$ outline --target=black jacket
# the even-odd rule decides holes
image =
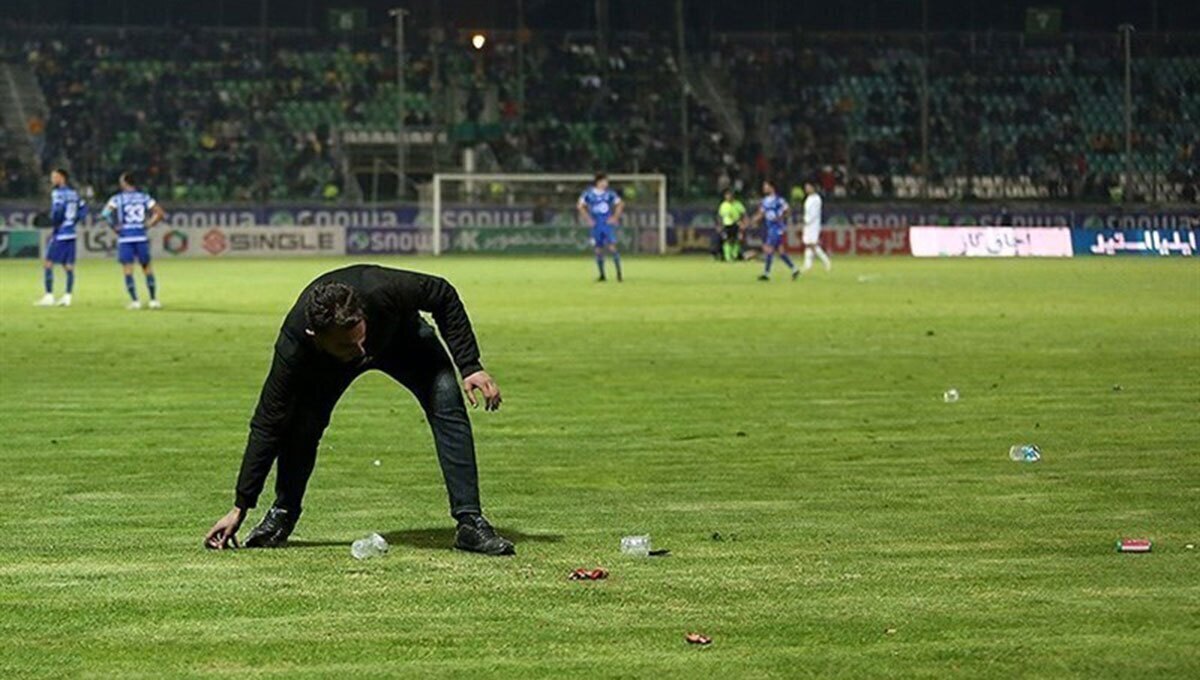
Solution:
[[[464,377],[482,369],[480,354],[468,316],[454,287],[440,277],[371,265],[355,265],[323,274],[307,286],[287,315],[276,342],[273,361],[250,426],[250,433],[237,484],[235,503],[240,508],[254,508],[272,464],[293,431],[314,432],[318,440],[334,404],[344,388],[377,358],[388,356],[390,361],[403,361],[403,353],[389,351],[414,343],[423,324],[418,312],[430,312],[459,371]],[[304,306],[311,287],[332,280],[353,287],[363,297],[367,327],[365,345],[367,357],[361,362],[345,364],[320,351],[307,333]]]

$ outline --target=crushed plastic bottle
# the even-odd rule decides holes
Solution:
[[[366,537],[353,541],[351,548],[351,554],[355,559],[362,560],[380,556],[386,554],[389,548],[387,541],[378,533],[373,533]]]
[[[949,388],[944,392],[943,397],[945,403],[954,403],[958,401],[960,397],[959,391],[955,388]]]
[[[621,553],[629,556],[648,557],[651,550],[651,538],[647,535],[629,536],[622,537],[620,547]]]
[[[1011,446],[1009,453],[1010,459],[1016,462],[1033,463],[1041,460],[1041,455],[1040,448],[1034,444],[1019,444]]]

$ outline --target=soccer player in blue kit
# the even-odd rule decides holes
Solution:
[[[74,268],[76,257],[76,224],[87,215],[87,205],[70,185],[68,172],[63,169],[54,169],[51,174],[52,189],[50,214],[53,227],[53,231],[48,241],[44,267],[44,296],[34,303],[38,306],[71,306],[74,281]],[[55,264],[61,265],[65,271],[66,282],[64,295],[56,302],[53,295],[53,268]]]
[[[789,205],[777,192],[773,182],[767,180],[762,183],[763,196],[758,210],[753,219],[755,223],[765,221],[765,230],[763,248],[765,263],[764,271],[758,278],[762,281],[769,281],[774,255],[777,249],[781,259],[791,270],[791,277],[794,281],[800,274],[800,271],[786,253],[786,218],[790,211]]]
[[[616,272],[617,282],[623,281],[622,265],[615,234],[615,227],[619,222],[624,209],[621,198],[609,188],[608,180],[605,173],[596,173],[593,187],[584,190],[578,201],[578,210],[585,223],[591,225],[591,237],[595,250],[596,260],[599,271],[598,281],[606,281],[605,266],[605,248],[611,253]]]
[[[121,192],[114,195],[107,201],[101,215],[118,234],[118,259],[123,269],[125,286],[131,299],[128,309],[136,310],[141,308],[133,275],[133,264],[135,260],[142,266],[150,298],[149,305],[151,309],[162,308],[157,296],[156,280],[151,264],[150,246],[147,231],[166,217],[163,208],[148,194],[137,189],[133,173],[125,172],[120,177]]]

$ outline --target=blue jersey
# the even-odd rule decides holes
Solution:
[[[152,208],[157,205],[156,201],[146,193],[136,190],[129,190],[113,195],[106,204],[102,214],[118,232],[118,243],[127,243],[144,242],[148,240],[145,224],[150,215]]]
[[[760,205],[766,225],[769,230],[778,230],[787,228],[784,222],[784,213],[789,207],[787,202],[777,194],[763,197]]]
[[[54,228],[53,235],[54,240],[68,241],[76,239],[76,224],[87,215],[87,206],[74,189],[68,186],[64,186],[53,189],[51,195],[51,208],[50,213],[52,224]]]
[[[621,202],[621,198],[611,189],[600,190],[593,186],[585,190],[580,196],[579,204],[585,207],[588,213],[595,222],[596,226],[606,225],[612,213]]]

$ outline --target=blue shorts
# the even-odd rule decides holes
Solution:
[[[138,242],[131,242],[119,243],[117,252],[118,260],[121,264],[126,265],[131,264],[136,260],[140,265],[145,266],[149,264],[151,260],[150,247],[149,241],[140,241]]]
[[[48,244],[46,257],[45,259],[50,262],[63,265],[74,264],[76,260],[76,239],[68,239],[60,240],[52,238]]]
[[[615,230],[612,225],[604,224],[599,224],[591,228],[591,238],[594,246],[598,248],[607,246],[607,245],[616,243]]]
[[[786,228],[781,226],[782,227],[767,227],[764,244],[776,248],[783,244],[786,234]]]

